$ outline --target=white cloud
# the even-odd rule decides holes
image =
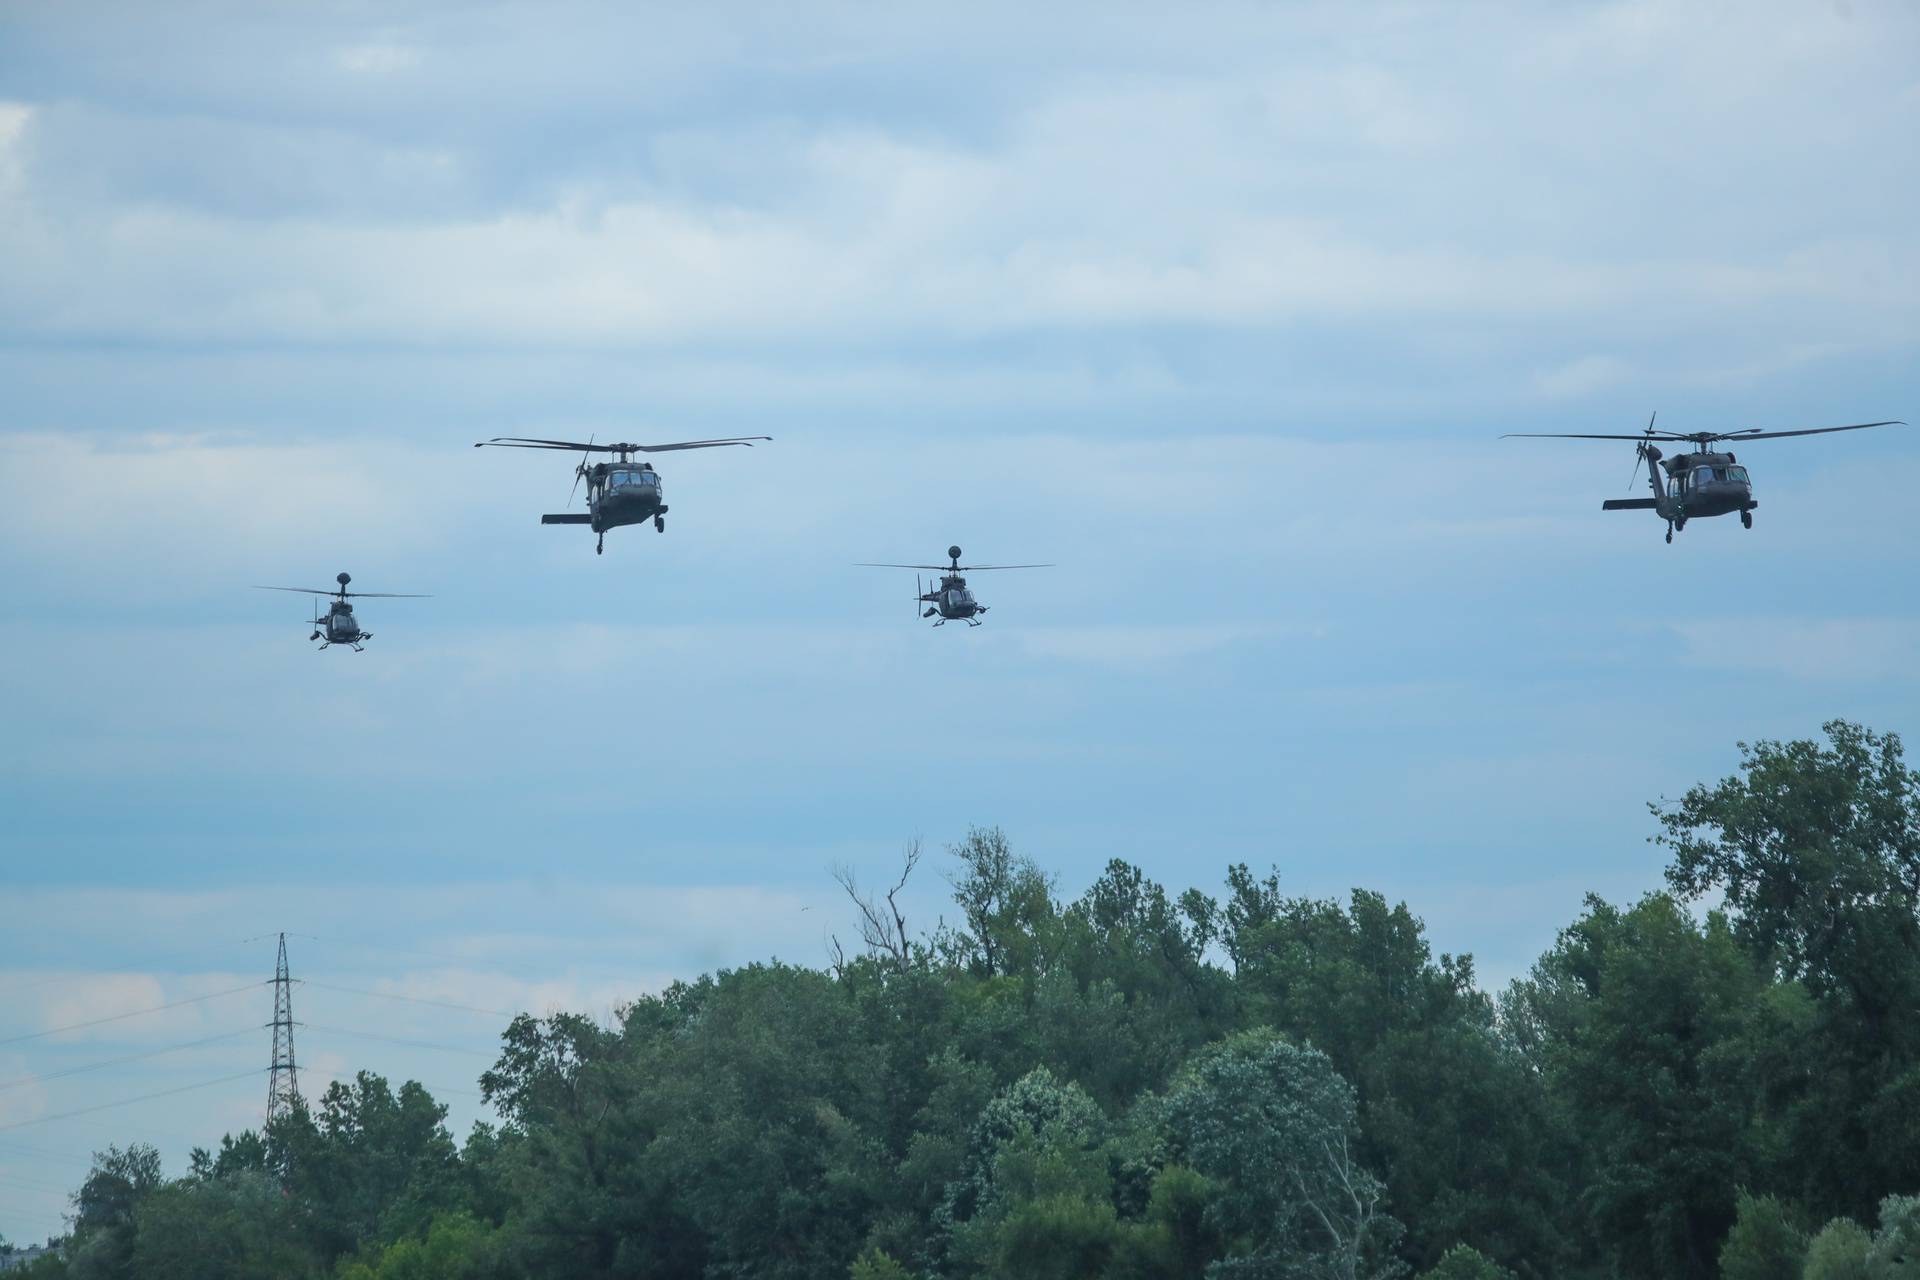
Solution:
[[[390,75],[416,67],[422,61],[418,50],[400,44],[376,41],[341,49],[336,55],[336,61],[342,68],[355,73],[370,75]]]
[[[1675,624],[1674,629],[1687,644],[1686,661],[1697,667],[1765,672],[1797,681],[1832,682],[1869,682],[1906,677],[1920,669],[1920,623],[1908,618],[1886,617],[1811,618],[1798,616],[1728,617]]]
[[[1026,652],[1039,656],[1132,670],[1146,670],[1163,664],[1190,660],[1257,635],[1253,629],[1215,626],[1118,624],[1101,626],[1024,628],[1013,636],[1013,642]]]
[[[1640,333],[1698,336],[1701,317],[1737,308],[1771,343],[1910,341],[1920,332],[1914,242],[1869,206],[1825,207],[1819,220],[1761,190],[1728,227],[1726,189],[1775,182],[1785,169],[1769,128],[1817,117],[1845,121],[1858,149],[1884,157],[1880,131],[1904,136],[1874,98],[1876,44],[1817,16],[1737,23],[1625,5],[1561,19],[1483,15],[1488,28],[1454,32],[1478,78],[1469,96],[1430,46],[1430,22],[1404,15],[1344,28],[1317,9],[1269,25],[1267,47],[1319,39],[1321,52],[1250,66],[1224,15],[1211,15],[1216,66],[1198,67],[1174,32],[1128,28],[1129,58],[1019,82],[975,129],[907,128],[883,116],[837,111],[642,118],[615,153],[599,140],[513,199],[477,197],[460,213],[417,219],[418,182],[404,182],[406,217],[327,208],[265,219],[128,192],[103,207],[35,206],[33,251],[13,255],[0,316],[41,335],[406,343],[655,344],[944,338],[1181,324],[1255,328],[1304,321],[1396,325],[1527,320],[1577,333],[1630,321]],[[498,155],[430,115],[418,153],[450,172],[549,162]],[[1640,81],[1730,42],[1744,76],[1670,80],[1653,103]],[[1548,398],[1591,390],[1627,372],[1590,356],[1538,380]],[[374,40],[340,55],[371,74],[413,62],[413,46]],[[887,28],[868,56],[921,58],[925,36]],[[329,184],[379,189],[384,161],[372,154]],[[1648,145],[1692,158],[1679,172],[1647,173]],[[1811,175],[1836,161],[1812,144],[1793,161]],[[1728,112],[1761,113],[1770,127],[1731,128]],[[1881,175],[1893,195],[1913,178],[1899,165]]]
[[[1565,399],[1581,398],[1628,381],[1635,373],[1633,367],[1623,360],[1608,355],[1588,355],[1535,375],[1534,382],[1541,392],[1550,398]]]

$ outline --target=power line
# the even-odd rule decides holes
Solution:
[[[66,1032],[182,1007],[254,989],[269,984],[264,982],[255,982],[241,986],[147,1008],[90,1020],[42,1031],[0,1040],[0,1046],[4,1046],[38,1039]]]
[[[359,939],[313,935],[301,935],[320,942],[376,951],[436,960],[444,964],[467,969],[473,969],[477,963],[474,957],[459,958],[414,948],[396,946]]]
[[[8,985],[0,989],[0,998],[8,998],[20,992],[52,984],[108,976],[117,976],[131,972],[127,970],[96,970],[57,973]],[[149,964],[173,960],[185,956],[202,954],[213,948],[234,946],[250,940],[224,940],[202,943],[192,947],[164,953],[150,959]]]
[[[6,1132],[26,1127],[89,1114],[122,1106],[169,1096],[258,1076],[260,1072],[257,1067],[234,1075],[69,1111],[41,1116],[0,1126],[0,1132]]]
[[[405,1046],[459,1053],[490,1058],[499,1056],[494,1050],[482,1050],[469,1047],[417,1040],[309,1023],[300,1023],[308,1030],[378,1041]]]
[[[300,979],[304,985],[349,994],[420,1004],[509,1019],[516,1016],[511,1012],[483,1008],[452,1002],[341,986],[312,979]],[[0,1040],[0,1044],[8,1043]]]
[[[192,1041],[119,1057],[31,1075],[0,1083],[0,1091],[22,1086],[163,1055],[252,1034],[256,1031],[257,1027],[248,1027],[239,1030]]]
[[[418,1084],[432,1096],[451,1095],[484,1099],[484,1094],[476,1090],[436,1086],[415,1080],[410,1082]],[[322,1078],[332,1082],[356,1080],[360,1072],[353,1072],[320,1073]],[[309,1071],[310,1076],[315,1073]]]

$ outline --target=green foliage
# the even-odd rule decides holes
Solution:
[[[1296,1046],[1265,1028],[1237,1034],[1202,1051],[1169,1099],[1169,1124],[1190,1165],[1218,1188],[1208,1208],[1215,1226],[1236,1244],[1234,1262],[1217,1264],[1210,1274],[1262,1274],[1306,1260],[1333,1275],[1386,1277],[1405,1269],[1391,1255],[1400,1227],[1383,1209],[1384,1187],[1355,1160],[1352,1143],[1356,1105],[1353,1090],[1320,1051]]]
[[[1723,1280],[1799,1280],[1805,1264],[1809,1238],[1796,1213],[1773,1196],[1754,1196],[1742,1191],[1737,1200],[1736,1220],[1719,1252],[1719,1273]]]
[[[962,865],[952,879],[955,901],[962,913],[964,929],[944,933],[939,940],[940,951],[979,977],[1013,976],[1031,980],[1048,963],[1048,942],[1054,938],[1058,909],[1052,898],[1053,882],[1030,857],[1015,854],[1000,828],[973,828],[964,841],[948,850]]]
[[[337,1273],[338,1280],[507,1280],[518,1273],[511,1263],[502,1233],[462,1211],[434,1218],[423,1237],[405,1237],[387,1246],[371,1249],[365,1256],[342,1264]]]
[[[1514,1273],[1496,1263],[1469,1245],[1458,1244],[1444,1254],[1432,1269],[1422,1273],[1417,1280],[1514,1280]]]
[[[1723,895],[1737,938],[1762,965],[1786,982],[1803,984],[1811,998],[1811,1025],[1797,1053],[1781,1053],[1778,1072],[1764,1082],[1781,1130],[1772,1145],[1783,1156],[1772,1175],[1818,1211],[1864,1215],[1888,1187],[1920,1185],[1920,1022],[1911,1015],[1920,1001],[1920,780],[1905,764],[1900,738],[1841,720],[1824,725],[1827,741],[1743,743],[1741,773],[1712,786],[1695,786],[1671,809],[1654,809],[1675,858],[1667,874],[1676,891],[1688,897],[1714,892]]]
[[[911,1273],[888,1254],[878,1249],[869,1249],[853,1262],[850,1271],[850,1280],[913,1280]]]
[[[1920,1196],[1889,1195],[1881,1201],[1878,1227],[1867,1253],[1867,1271],[1872,1280],[1905,1280],[1920,1276]]]
[[[1867,1259],[1873,1238],[1869,1232],[1851,1219],[1838,1218],[1829,1222],[1812,1240],[1808,1248],[1802,1274],[1803,1280],[1871,1280]]]
[[[152,1146],[133,1144],[124,1149],[113,1147],[95,1155],[91,1171],[73,1197],[74,1212],[73,1242],[69,1257],[71,1274],[81,1280],[107,1280],[133,1274],[133,1259],[137,1236],[137,1213],[146,1200],[164,1184],[160,1156]]]
[[[1628,1275],[1713,1276],[1720,1241],[1734,1222],[1734,1188],[1748,1177],[1752,1120],[1744,1071],[1752,1055],[1750,1032],[1766,981],[1717,915],[1701,926],[1669,896],[1655,894],[1624,911],[1590,897],[1583,917],[1563,932],[1555,948],[1509,993],[1506,1012],[1557,1104],[1573,1120],[1585,1220],[1615,1267]]]
[[[159,1188],[143,1201],[137,1212],[138,1230],[132,1254],[132,1273],[146,1280],[277,1280],[321,1274],[320,1260],[305,1246],[290,1202],[270,1176],[251,1170],[224,1178],[184,1179]]]
[[[1661,811],[1674,891],[1622,906],[1594,899],[1497,1004],[1478,988],[1471,957],[1434,954],[1410,909],[1361,889],[1337,901],[1284,895],[1278,877],[1230,867],[1223,896],[1170,892],[1116,860],[1075,900],[996,829],[975,830],[953,851],[954,924],[820,970],[773,963],[722,971],[637,1000],[608,1025],[573,1015],[514,1019],[481,1086],[500,1114],[456,1144],[424,1089],[363,1074],[273,1122],[192,1153],[184,1176],[169,1182],[150,1148],[104,1151],[77,1194],[69,1251],[30,1274],[100,1280],[182,1276],[355,1280],[628,1280],[789,1280],[1087,1276],[1105,1280],[1423,1276],[1467,1278],[1792,1276],[1868,1280],[1913,1274],[1920,1202],[1887,1194],[1920,1186],[1920,929],[1914,924],[1920,795],[1892,737],[1836,723],[1825,742],[1749,747],[1740,774]],[[1876,1233],[1837,1218],[1809,1242],[1788,1204],[1823,1217],[1880,1213]],[[1705,893],[1725,909],[1697,917],[1685,903]]]
[[[1257,879],[1242,864],[1229,869],[1222,942],[1234,964],[1242,1024],[1266,1024],[1325,1053],[1358,1093],[1361,1160],[1384,1171],[1391,1198],[1413,1221],[1407,1249],[1412,1261],[1429,1266],[1450,1243],[1465,1238],[1480,1240],[1500,1256],[1530,1256],[1550,1266],[1562,1251],[1551,1224],[1569,1196],[1546,1140],[1550,1130],[1537,1077],[1498,1031],[1491,1002],[1474,987],[1471,957],[1432,956],[1419,921],[1402,905],[1391,906],[1378,894],[1355,890],[1348,904],[1282,895],[1276,876]]]
[[[961,1176],[951,1185],[938,1217],[948,1230],[953,1257],[993,1273],[1006,1266],[1062,1266],[1075,1257],[1086,1263],[1111,1249],[1116,1219],[1109,1201],[1109,1173],[1101,1143],[1107,1124],[1086,1091],[1058,1081],[1042,1066],[1003,1090],[983,1109],[970,1134]],[[1041,1250],[1042,1261],[1022,1258],[1049,1229],[1062,1233],[1060,1250]]]

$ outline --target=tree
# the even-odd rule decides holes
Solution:
[[[1053,882],[1030,857],[1015,854],[1000,828],[973,828],[963,842],[948,849],[962,866],[950,879],[965,927],[959,931],[944,931],[938,941],[943,952],[981,977],[1009,975],[1031,980],[1044,967],[1058,909],[1052,898]]]
[[[133,1274],[132,1263],[138,1231],[136,1217],[141,1204],[164,1184],[159,1154],[152,1146],[136,1143],[95,1153],[91,1171],[71,1200],[75,1211],[71,1263],[72,1274],[80,1280],[112,1280]]]
[[[1819,1212],[1864,1215],[1889,1187],[1920,1185],[1920,1024],[1911,1015],[1920,1004],[1920,776],[1905,765],[1900,738],[1837,719],[1823,726],[1827,740],[1742,744],[1740,773],[1711,786],[1694,786],[1670,809],[1654,808],[1674,860],[1667,874],[1676,891],[1687,898],[1721,893],[1736,936],[1757,960],[1782,979],[1804,985],[1813,1000],[1810,1033],[1800,1036],[1803,1056],[1782,1076],[1768,1103],[1782,1124],[1783,1173],[1798,1198]]]
[[[1851,1219],[1837,1218],[1830,1221],[1812,1240],[1808,1248],[1802,1275],[1804,1280],[1870,1280],[1867,1258],[1872,1242],[1872,1234]]]
[[[1062,1233],[1063,1252],[1049,1253],[1043,1271],[1074,1262],[1092,1266],[1111,1244],[1114,1222],[1106,1158],[1100,1149],[1107,1129],[1103,1115],[1083,1088],[1058,1081],[1045,1067],[1038,1067],[994,1097],[981,1112],[970,1133],[961,1176],[950,1187],[936,1219],[948,1234],[953,1257],[991,1272],[1016,1262],[1016,1254],[1051,1229]]]
[[[853,870],[845,866],[836,867],[832,874],[857,909],[859,935],[868,955],[882,958],[900,973],[908,972],[924,954],[924,949],[909,932],[906,918],[898,899],[923,855],[918,840],[909,843],[903,855],[901,873],[881,899],[860,890]],[[836,936],[833,941],[836,957],[835,972],[845,969],[844,953]]]
[[[1283,896],[1276,875],[1256,880],[1243,864],[1229,868],[1222,940],[1236,967],[1234,986],[1243,1024],[1268,1025],[1325,1053],[1359,1095],[1359,1160],[1385,1180],[1396,1209],[1410,1221],[1406,1249],[1415,1265],[1432,1265],[1453,1242],[1471,1238],[1500,1258],[1532,1257],[1551,1270],[1565,1249],[1556,1222],[1570,1194],[1550,1144],[1552,1131],[1541,1078],[1500,1034],[1491,1001],[1477,989],[1471,956],[1432,955],[1421,921],[1405,906],[1357,888],[1347,902]]]
[[[247,1171],[223,1177],[182,1179],[155,1190],[137,1210],[138,1228],[132,1255],[133,1273],[143,1280],[275,1280],[320,1274],[322,1262],[305,1245],[292,1205],[276,1182],[263,1172]]]
[[[308,1219],[316,1245],[329,1260],[371,1242],[389,1241],[423,1229],[436,1212],[456,1208],[461,1193],[457,1151],[444,1125],[446,1110],[418,1082],[408,1081],[395,1092],[384,1077],[362,1070],[350,1081],[333,1081],[309,1121],[302,1123],[305,1108],[295,1108],[294,1127],[280,1136],[290,1154],[283,1175],[293,1193],[313,1209]]]
[[[1699,924],[1669,895],[1653,894],[1625,911],[1590,896],[1586,911],[1507,997],[1507,1021],[1563,1113],[1575,1152],[1574,1182],[1583,1188],[1578,1202],[1601,1254],[1623,1275],[1707,1277],[1714,1275],[1719,1244],[1734,1221],[1734,1187],[1750,1178],[1754,1127],[1748,1071],[1754,1022],[1765,1009],[1765,977],[1735,942],[1723,916]]]
[[[1830,746],[1809,741],[1741,743],[1741,774],[1711,787],[1696,784],[1672,808],[1652,807],[1663,829],[1658,839],[1675,853],[1667,875],[1676,892],[1688,898],[1720,890],[1742,940],[1776,965],[1783,977],[1805,979],[1818,996],[1843,991],[1875,1026],[1911,1006],[1913,959],[1920,947],[1920,776],[1905,766],[1900,738],[1837,719],[1823,726]]]
[[[1920,1196],[1888,1195],[1880,1204],[1879,1225],[1866,1256],[1868,1274],[1876,1280],[1905,1280],[1920,1274]]]
[[[1719,1252],[1719,1273],[1722,1280],[1800,1280],[1808,1248],[1808,1234],[1793,1211],[1773,1196],[1754,1196],[1742,1191],[1738,1197],[1735,1222]]]
[[[911,1273],[889,1255],[879,1249],[869,1249],[854,1261],[850,1269],[850,1280],[913,1280]]]
[[[1349,1279],[1396,1276],[1405,1269],[1390,1252],[1400,1233],[1399,1224],[1383,1210],[1384,1187],[1353,1157],[1356,1098],[1324,1053],[1295,1045],[1269,1030],[1256,1028],[1209,1047],[1198,1056],[1169,1099],[1169,1125],[1189,1164],[1219,1188],[1210,1205],[1216,1225],[1237,1244],[1230,1257],[1209,1267],[1209,1276],[1313,1275]]]
[[[1514,1273],[1496,1263],[1468,1245],[1458,1244],[1444,1254],[1433,1268],[1421,1274],[1418,1280],[1514,1280]]]
[[[499,1231],[461,1211],[435,1218],[422,1236],[404,1238],[384,1247],[375,1247],[364,1256],[341,1265],[337,1280],[503,1280],[515,1274]]]

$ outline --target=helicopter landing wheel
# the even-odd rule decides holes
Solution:
[[[596,544],[596,554],[604,554],[604,534],[600,534]]]
[[[653,522],[657,532],[664,533],[664,517],[656,515]]]
[[[1744,528],[1751,529],[1753,524],[1752,515],[1750,511],[1741,511],[1741,522]]]
[[[1674,529],[1670,523],[1665,534],[1665,541],[1669,544],[1673,543]]]

